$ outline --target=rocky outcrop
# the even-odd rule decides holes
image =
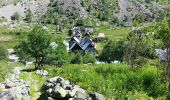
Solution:
[[[16,67],[12,72],[12,73],[8,75],[8,76],[3,83],[0,84],[0,100],[30,100],[30,82],[27,82],[21,79],[20,79],[18,75],[22,72],[19,71],[22,70],[18,67]]]
[[[44,85],[44,87],[46,91],[48,98],[48,100],[75,100],[75,99],[78,100],[105,100],[105,97],[104,96],[100,94],[95,92],[93,93],[89,93],[83,89],[81,88],[79,87],[81,86],[76,85],[70,81],[69,80],[65,80],[62,78],[57,76],[57,77],[52,78],[48,80],[47,81]]]

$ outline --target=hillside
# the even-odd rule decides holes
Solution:
[[[89,21],[89,20],[97,24],[98,23],[101,21],[105,21],[110,23],[111,24],[116,24],[120,25],[131,26],[132,25],[132,21],[136,20],[140,20],[142,22],[147,23],[152,21],[155,19],[161,19],[167,16],[168,11],[167,8],[168,5],[167,5],[165,1],[163,4],[160,4],[160,2],[149,1],[137,0],[90,0],[88,1],[84,0],[78,1],[80,0],[73,0],[75,1],[70,0],[64,1],[66,0],[52,0],[52,1],[47,12],[47,16],[46,16],[49,21],[51,17],[58,18],[60,18],[64,20],[71,19],[80,21],[79,20],[81,19],[82,21],[82,17],[85,21]],[[54,13],[49,13],[52,12]]]
[[[169,16],[169,1],[167,0],[159,0],[155,2],[151,0],[88,0],[90,1],[84,0],[50,0],[52,1],[46,0],[35,0],[37,1],[31,0],[9,0],[7,1],[3,0],[0,5],[0,16],[4,16],[5,17],[9,20],[10,16],[12,16],[12,13],[19,12],[22,17],[25,17],[25,14],[29,8],[31,10],[34,17],[34,21],[40,21],[46,23],[50,23],[54,24],[61,23],[65,24],[68,23],[76,25],[76,24],[80,22],[82,23],[81,24],[93,26],[94,25],[100,25],[103,21],[107,22],[111,25],[115,25],[132,26],[132,23],[139,22],[147,23],[156,20],[162,19]],[[8,15],[2,12],[6,12],[8,10],[10,11]],[[84,21],[84,23],[83,23],[80,21]],[[15,10],[18,9],[20,10]]]

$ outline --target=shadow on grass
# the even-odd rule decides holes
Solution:
[[[35,69],[23,69],[22,72],[30,72],[37,71]]]
[[[46,93],[42,93],[38,99],[36,100],[48,100],[48,95],[47,97]]]
[[[40,90],[41,91],[41,95],[40,96],[37,100],[48,100],[48,97],[45,91],[45,89],[44,85],[43,85]]]

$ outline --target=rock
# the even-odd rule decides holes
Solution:
[[[15,83],[11,81],[7,81],[5,84],[6,89],[7,88],[11,88],[15,86]]]
[[[59,97],[63,98],[66,97],[67,93],[66,92],[62,87],[56,86],[54,90],[54,94],[55,93],[57,97]],[[57,95],[58,95],[59,96],[57,96]]]
[[[96,92],[89,94],[92,99],[93,100],[106,100],[104,96]]]
[[[46,83],[48,84],[45,84],[45,88],[48,89],[54,87],[54,84],[50,83]]]
[[[48,72],[44,70],[38,70],[37,69],[36,74],[43,76],[48,76]]]
[[[44,85],[47,95],[49,99],[47,100],[55,100],[53,99],[57,100],[55,99],[60,100],[60,99],[63,100],[105,100],[104,97],[105,96],[100,95],[102,94],[96,93],[96,92],[92,94],[88,94],[84,89],[80,88],[80,86],[76,85],[70,81],[69,80],[65,80],[61,77],[58,76],[53,78],[48,79],[46,83]]]
[[[50,94],[51,94],[53,90],[52,88],[51,88],[46,91]]]
[[[75,97],[78,99],[87,99],[89,96],[87,92],[86,94],[86,91],[80,88],[76,91]]]
[[[8,75],[8,76],[3,83],[4,84],[0,84],[0,88],[3,88],[1,92],[0,93],[0,100],[30,100],[30,82],[25,82],[24,80],[20,79],[18,75],[20,74],[20,68],[16,68],[18,67],[14,68],[14,69],[11,74]]]
[[[19,75],[21,72],[20,73],[20,69],[21,68],[17,67],[13,70],[13,72],[15,75]]]
[[[5,85],[4,84],[0,84],[0,90],[4,90],[5,89]]]
[[[70,81],[69,80],[65,80],[61,77],[58,76],[53,78],[48,79],[46,83],[44,85],[48,98],[48,100],[55,100],[53,99],[57,100],[55,99],[60,100],[60,99],[63,100],[93,100],[92,98],[94,98],[94,100],[104,100],[106,100],[102,98],[105,98],[100,94],[96,93],[92,94],[88,94],[84,89],[80,88],[80,86],[76,85]]]
[[[53,98],[49,97],[48,96],[48,100],[55,100]]]

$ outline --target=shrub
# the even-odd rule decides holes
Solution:
[[[147,64],[148,60],[147,58],[140,56],[138,57],[134,60],[136,62],[133,62],[137,65],[135,66],[145,66],[143,65]]]
[[[166,94],[167,87],[164,83],[164,82],[161,81],[160,73],[158,73],[157,69],[153,67],[150,67],[146,68],[148,67],[144,67],[140,69],[138,73],[141,73],[142,79],[142,86],[145,92],[147,92],[149,96],[153,96],[155,98],[163,95]]]
[[[32,22],[32,13],[30,9],[29,9],[26,14],[26,18],[25,19],[28,23]]]
[[[11,16],[11,20],[19,20],[20,18],[20,16],[17,12],[15,13]]]
[[[78,52],[74,54],[73,55],[71,62],[73,64],[83,64],[83,57],[81,53],[79,52]]]
[[[104,47],[103,51],[102,52],[99,56],[99,60],[109,62],[110,63],[112,61],[116,60],[123,61],[124,51],[124,42],[122,41],[115,42],[113,41],[109,41]]]
[[[74,64],[82,64],[95,63],[96,61],[96,60],[95,56],[90,53],[90,52],[77,51],[72,54],[72,58],[71,63]]]
[[[95,63],[96,61],[96,60],[95,56],[88,52],[85,52],[84,56],[83,57],[83,63],[87,64],[88,63]]]

